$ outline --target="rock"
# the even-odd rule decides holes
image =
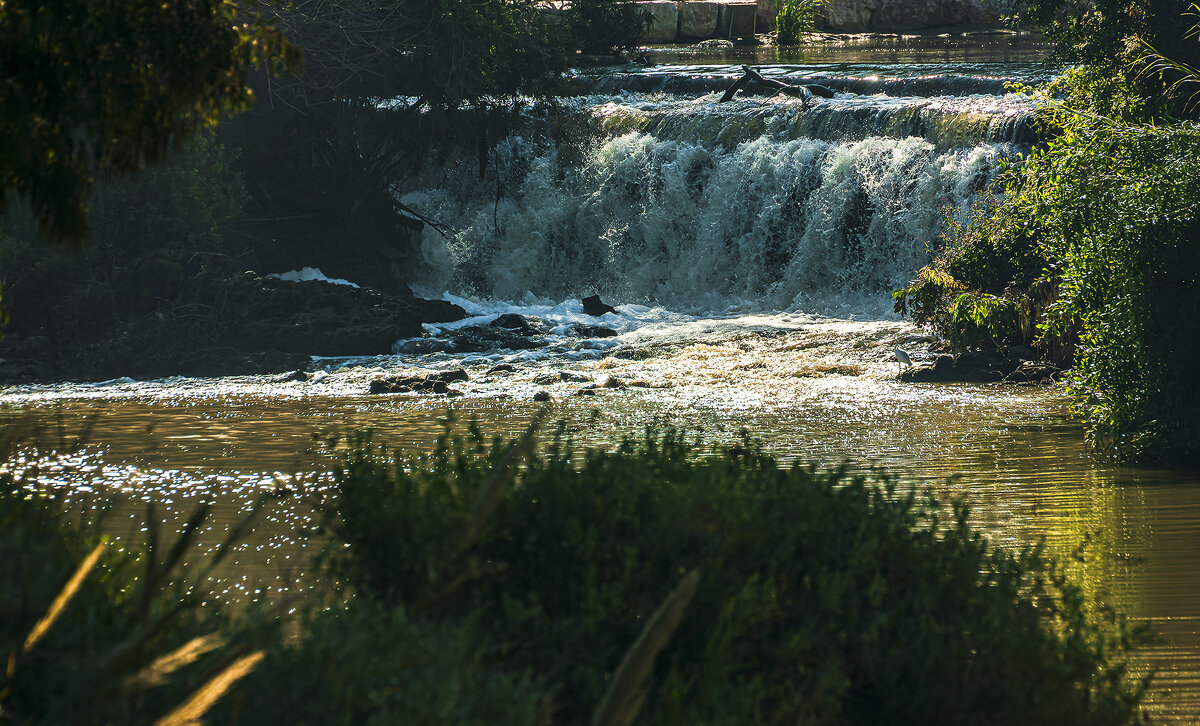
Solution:
[[[285,375],[281,378],[281,382],[304,382],[308,381],[310,377],[308,373],[299,369]]]
[[[562,382],[587,382],[592,379],[585,374],[563,371],[562,372],[539,375],[534,380],[534,382],[541,385],[545,385]]]
[[[605,338],[616,337],[618,334],[616,330],[601,326],[592,326],[577,324],[570,327],[570,334],[578,337],[587,338]]]
[[[617,313],[616,309],[610,305],[603,303],[598,295],[594,295],[582,299],[583,310],[586,314],[597,317],[601,316],[607,313]]]
[[[1052,380],[1057,371],[1054,367],[1039,361],[1024,359],[1020,356],[1027,354],[1032,356],[1033,351],[1023,347],[1016,347],[1000,351],[970,351],[955,355],[941,354],[931,362],[913,366],[901,372],[898,379],[907,382],[1028,382]]]
[[[450,390],[444,381],[422,376],[411,376],[407,377],[400,377],[377,379],[370,382],[369,391],[372,394],[399,393],[425,393],[446,394]]]
[[[607,376],[600,384],[601,388],[614,389],[618,389],[625,388],[625,383],[615,376]]]
[[[537,391],[533,396],[533,401],[538,402],[548,402],[552,400],[551,395],[546,391]]]
[[[491,327],[501,328],[514,331],[526,336],[543,335],[550,329],[543,320],[534,316],[530,316],[513,313],[500,315],[490,323]]]
[[[591,388],[584,388],[577,391],[574,395],[577,396],[596,396],[596,391]]]
[[[503,363],[492,367],[492,368],[487,371],[488,374],[507,373],[512,373],[517,371],[517,367],[511,364]]]
[[[457,369],[428,374],[427,379],[441,381],[445,383],[464,381],[468,381],[469,377],[467,373],[464,369]]]
[[[1052,382],[1059,373],[1059,370],[1051,365],[1035,361],[1027,360],[1022,362],[1016,369],[1004,377],[1003,381],[1017,383]]]
[[[448,332],[443,338],[417,338],[399,341],[392,346],[393,353],[419,354],[439,352],[452,353],[471,353],[486,352],[498,349],[523,350],[545,347],[548,343],[539,337],[531,337],[519,331],[503,327],[489,325],[467,327]]]

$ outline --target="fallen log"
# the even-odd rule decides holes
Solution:
[[[718,103],[730,102],[736,93],[752,81],[773,89],[777,92],[806,101],[815,96],[826,98],[832,98],[834,93],[831,89],[816,84],[792,85],[773,79],[766,78],[749,66],[743,66],[744,75],[732,84],[725,92]]]

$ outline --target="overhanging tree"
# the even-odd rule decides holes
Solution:
[[[127,176],[157,161],[226,114],[246,108],[253,96],[246,75],[253,66],[297,65],[300,53],[279,32],[250,16],[230,0],[8,0],[0,4],[0,150],[0,202],[8,206],[15,198],[29,203],[41,235],[52,242],[76,244],[89,238],[86,204],[96,180]]]

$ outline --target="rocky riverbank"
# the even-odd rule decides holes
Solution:
[[[281,372],[303,366],[313,356],[389,354],[396,340],[421,334],[421,323],[454,321],[464,316],[463,309],[446,302],[420,299],[403,289],[391,293],[318,281],[294,282],[246,271],[230,274],[202,273],[184,277],[176,267],[163,261],[156,273],[144,269],[140,286],[127,279],[118,285],[93,284],[74,291],[64,300],[46,300],[40,315],[17,315],[0,346],[0,384],[69,380],[101,380],[119,377],[213,376]]]

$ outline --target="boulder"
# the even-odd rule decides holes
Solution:
[[[405,377],[395,377],[371,380],[368,391],[372,394],[399,393],[425,393],[446,394],[450,390],[445,381],[425,376],[409,376]]]
[[[898,379],[907,382],[1028,382],[1052,380],[1058,370],[1048,364],[1023,358],[1025,354],[1032,356],[1033,352],[1026,348],[1014,348],[1002,351],[969,351],[956,355],[940,354],[933,361],[917,364],[901,372]]]
[[[616,330],[601,326],[592,326],[577,324],[571,327],[570,334],[582,338],[605,338],[616,337],[618,334]]]
[[[583,310],[585,314],[597,317],[601,316],[607,313],[616,313],[617,311],[613,306],[603,303],[598,295],[593,295],[582,299]]]
[[[542,335],[549,331],[549,326],[539,317],[511,313],[499,315],[489,326],[515,331],[526,336]]]

